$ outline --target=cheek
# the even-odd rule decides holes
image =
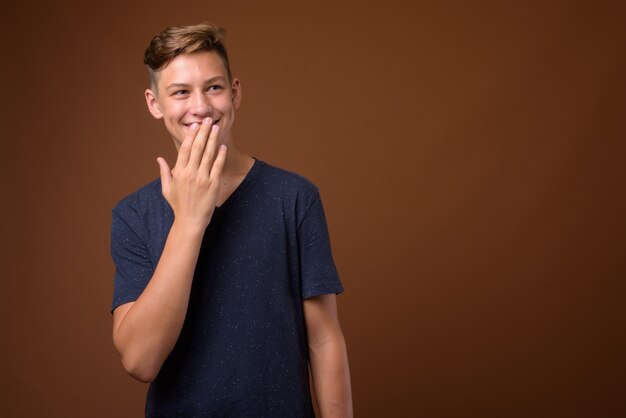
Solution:
[[[174,103],[176,104],[171,104],[169,105],[167,110],[169,117],[169,119],[173,120],[177,120],[178,119],[184,115],[184,106],[178,103]]]
[[[232,108],[232,102],[230,101],[230,97],[224,95],[224,97],[220,97],[220,99],[213,102],[212,104],[213,108],[217,110],[220,114],[227,115],[231,114],[233,109]]]

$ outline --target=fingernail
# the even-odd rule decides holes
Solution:
[[[197,123],[193,123],[191,126],[192,131],[193,130],[197,130],[198,129],[198,125]]]
[[[213,125],[212,128],[212,132],[217,132],[219,128],[219,126],[217,125]]]
[[[203,120],[203,124],[207,125],[211,124],[212,120],[211,118],[206,118]]]

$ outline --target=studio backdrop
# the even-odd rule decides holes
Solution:
[[[108,252],[111,209],[120,199],[158,176],[158,155],[173,163],[176,151],[161,122],[150,117],[142,95],[148,81],[141,58],[151,36],[168,26],[209,21],[225,26],[233,74],[241,80],[243,98],[233,131],[239,147],[263,161],[300,173],[319,186],[327,215],[335,260],[346,291],[337,300],[348,347],[356,417],[617,417],[626,415],[625,307],[626,191],[626,3],[618,1],[445,2],[281,1],[192,1],[186,2],[14,2],[6,7],[1,32],[3,41],[2,88],[2,262],[0,322],[2,332],[1,415],[9,417],[141,417],[147,387],[125,374],[111,342],[113,265]]]

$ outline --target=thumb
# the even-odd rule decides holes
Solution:
[[[172,174],[169,166],[167,162],[162,157],[158,157],[157,162],[159,166],[163,192],[169,191],[172,180]]]

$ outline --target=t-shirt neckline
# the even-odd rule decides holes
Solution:
[[[224,202],[223,202],[221,206],[216,206],[215,209],[216,212],[223,211],[234,204],[238,199],[239,201],[241,195],[245,194],[245,192],[250,186],[257,175],[260,168],[262,162],[255,157],[253,157],[254,161],[252,166],[242,181],[237,187]]]

